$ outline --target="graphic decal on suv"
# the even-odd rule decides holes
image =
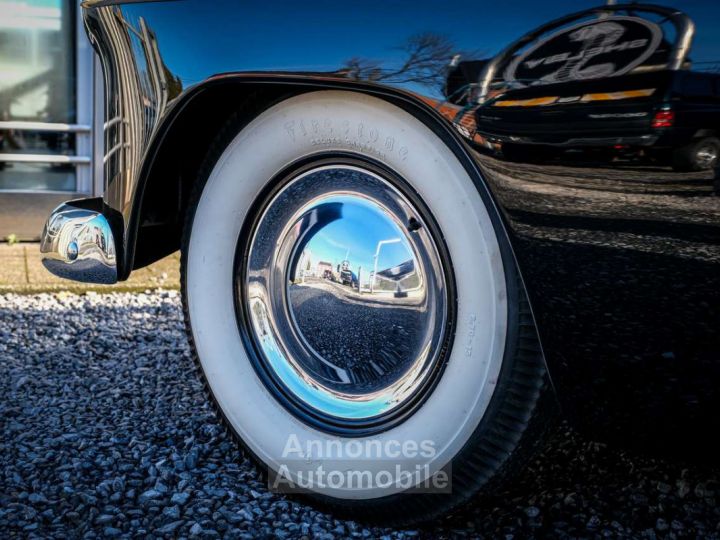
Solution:
[[[655,52],[662,40],[662,31],[655,23],[636,17],[617,16],[591,21],[586,21],[561,30],[542,40],[519,56],[509,65],[504,74],[505,80],[526,85],[537,85],[617,76],[628,72],[641,64]]]

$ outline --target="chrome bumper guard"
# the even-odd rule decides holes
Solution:
[[[107,220],[101,212],[84,207],[93,204],[100,209],[102,200],[85,199],[66,203],[59,206],[51,213],[43,230],[40,247],[43,265],[54,275],[64,278],[88,283],[111,284],[117,282],[116,251],[112,232]]]

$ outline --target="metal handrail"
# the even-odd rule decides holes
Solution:
[[[73,156],[63,155],[41,154],[18,154],[0,153],[0,162],[16,162],[39,163],[77,164],[76,165],[91,163],[91,158],[87,156]]]
[[[83,124],[51,123],[45,122],[19,121],[0,121],[0,130],[35,131],[86,133],[91,132],[91,126]]]

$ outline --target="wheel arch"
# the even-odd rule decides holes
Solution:
[[[184,93],[167,113],[151,142],[137,177],[134,196],[123,241],[123,262],[119,278],[126,279],[133,270],[143,267],[179,249],[188,198],[203,162],[218,132],[228,117],[244,109],[249,121],[257,111],[272,105],[284,89],[275,87],[259,89],[257,84],[245,83],[236,80],[218,81],[211,80],[195,87]],[[252,98],[254,108],[247,107]]]
[[[224,74],[219,75],[191,88],[181,95],[167,112],[150,142],[138,174],[131,208],[124,227],[114,227],[117,237],[122,239],[120,250],[119,279],[127,279],[132,270],[141,268],[179,249],[188,197],[205,157],[223,123],[231,114],[239,114],[249,121],[261,112],[280,100],[305,92],[333,89],[367,93],[394,103],[420,119],[446,141],[469,171],[489,204],[498,209],[498,205],[458,133],[446,119],[426,101],[410,93],[380,85],[313,76],[279,75]],[[502,222],[500,226],[507,236],[507,229],[502,212],[496,212]]]

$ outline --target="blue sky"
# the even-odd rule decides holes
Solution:
[[[412,258],[411,251],[403,234],[395,224],[388,221],[377,219],[377,211],[371,203],[361,203],[355,198],[353,203],[342,205],[342,218],[328,224],[311,239],[306,248],[312,252],[314,266],[320,261],[330,262],[335,266],[343,261],[347,253],[352,272],[356,272],[361,265],[364,273],[373,270],[374,256],[379,241],[400,238],[401,242],[385,244],[381,247],[378,259],[378,271],[383,270],[389,267],[395,266]],[[340,196],[327,200],[348,203],[348,198]]]
[[[165,2],[127,6],[128,14],[143,12],[157,34],[161,49],[171,70],[181,73],[187,83],[195,82],[213,73],[237,69],[248,71],[273,69],[284,70],[299,68],[310,71],[324,71],[337,68],[357,53],[367,58],[400,61],[403,53],[396,48],[407,36],[431,30],[451,37],[459,49],[477,51],[479,56],[490,56],[531,29],[560,16],[602,3],[580,0],[554,0],[543,2],[525,0],[456,2],[408,2],[388,1],[342,2],[335,0],[308,2],[259,2],[223,1],[182,0],[178,2]],[[691,57],[696,61],[720,61],[720,0],[696,0],[676,1],[656,0],[657,4],[680,7],[694,19],[697,29]]]

